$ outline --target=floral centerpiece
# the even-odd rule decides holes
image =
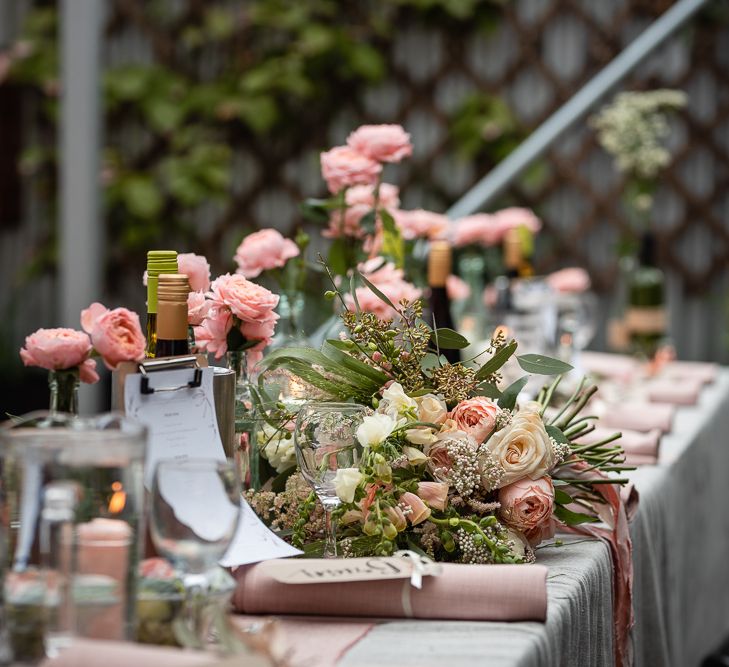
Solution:
[[[450,329],[433,329],[421,319],[422,303],[405,298],[396,303],[361,274],[358,279],[385,305],[389,316],[383,318],[359,308],[357,294],[345,295],[335,286],[326,296],[339,299],[345,308],[342,318],[347,333],[325,343],[320,351],[308,348],[281,349],[268,356],[261,365],[268,370],[284,368],[310,387],[309,396],[360,403],[372,409],[355,433],[364,453],[357,467],[337,470],[336,489],[341,504],[336,511],[340,552],[349,555],[387,555],[405,547],[436,559],[470,563],[513,563],[534,560],[534,547],[553,535],[557,525],[573,527],[596,522],[619,509],[603,489],[626,482],[609,474],[624,469],[622,449],[614,443],[619,434],[591,445],[575,445],[574,441],[594,428],[591,418],[580,413],[597,388],[582,383],[560,409],[550,407],[560,375],[534,399],[516,407],[518,394],[526,384],[528,374],[503,389],[499,370],[515,353],[518,345],[496,332],[486,356],[451,365],[440,353],[445,348],[465,348],[469,341]],[[259,444],[268,457],[291,466],[274,481],[279,492],[248,493],[250,503],[267,521],[309,552],[316,552],[323,524],[314,498],[293,468],[292,411],[281,404],[266,412],[265,438]],[[561,374],[572,368],[563,362],[535,355],[522,355],[515,358],[526,373]],[[254,395],[261,405],[272,405],[262,381]]]

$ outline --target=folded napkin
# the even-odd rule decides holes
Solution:
[[[628,403],[609,405],[600,416],[600,427],[608,427],[612,429],[621,430],[625,429],[644,432],[651,431],[657,429],[664,433],[670,432],[676,408],[674,405],[659,403]]]
[[[660,372],[661,379],[694,379],[706,384],[713,382],[716,378],[718,370],[717,364],[706,362],[697,362],[673,361],[666,364]]]
[[[609,353],[593,352],[589,352],[585,351],[580,354],[580,365],[585,372],[621,382],[629,382],[640,369],[640,363],[635,358],[628,356]]]
[[[626,455],[625,463],[633,465],[656,464],[661,433],[659,429],[642,432],[626,429],[618,429],[622,434],[622,438],[614,443],[622,446]],[[615,433],[616,429],[601,427],[596,427],[595,430],[578,439],[581,444],[587,444],[596,442],[606,439]]]
[[[421,590],[413,587],[408,579],[312,584],[281,584],[265,572],[265,563],[238,568],[235,575],[238,581],[233,600],[235,611],[248,614],[320,615],[379,618],[383,617],[404,618],[511,621],[533,620],[545,621],[547,608],[546,567],[539,565],[473,565],[445,563],[439,576],[424,576]]]
[[[700,379],[691,379],[685,378],[679,381],[668,379],[657,379],[647,382],[645,386],[645,391],[648,397],[651,402],[663,403],[677,405],[696,405],[703,386],[703,381]]]

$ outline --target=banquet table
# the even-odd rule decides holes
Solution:
[[[631,525],[634,554],[634,599],[635,623],[632,635],[634,665],[681,667],[696,666],[729,635],[729,483],[729,370],[721,369],[715,382],[703,389],[697,405],[678,409],[671,434],[664,436],[657,465],[642,467],[628,474],[640,494],[640,503]],[[573,536],[562,536],[563,545],[539,548],[537,561],[549,567],[547,623],[523,622],[514,623],[404,620],[380,622],[346,652],[337,663],[338,667],[393,666],[497,666],[525,667],[555,665],[614,665],[612,622],[612,568],[608,547],[601,542]]]

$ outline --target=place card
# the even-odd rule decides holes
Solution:
[[[295,584],[341,583],[403,579],[417,580],[419,576],[438,575],[441,569],[438,564],[418,558],[404,557],[368,557],[364,558],[330,559],[314,559],[287,561],[270,561],[260,566],[263,573],[280,583]]]
[[[200,386],[191,388],[186,386],[193,373],[192,369],[181,369],[148,373],[149,385],[158,391],[150,394],[141,394],[141,374],[131,374],[126,376],[124,384],[125,411],[127,416],[146,425],[149,430],[149,435],[144,477],[145,485],[150,488],[156,464],[161,459],[171,458],[183,461],[190,458],[202,458],[226,461],[225,454],[218,429],[213,392],[213,367],[202,368],[202,378]],[[175,390],[167,390],[173,387],[183,387]]]

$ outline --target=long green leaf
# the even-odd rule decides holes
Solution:
[[[390,379],[386,374],[347,354],[346,350],[348,349],[343,341],[335,340],[331,339],[326,341],[322,348],[322,353],[336,362],[344,365],[354,372],[356,372],[370,380],[376,385],[375,389],[379,389]]]
[[[459,350],[468,347],[470,343],[465,337],[450,328],[443,327],[435,330],[432,336],[433,343],[440,349],[455,349]]]
[[[476,375],[476,379],[483,380],[500,369],[508,360],[513,354],[517,348],[517,344],[516,341],[512,341],[499,349],[479,370]]]
[[[475,389],[474,394],[480,396],[484,396],[493,399],[498,399],[501,397],[502,393],[495,384],[488,383],[484,383],[479,384]]]
[[[565,508],[563,505],[556,505],[554,511],[555,516],[564,523],[569,526],[578,525],[584,523],[594,523],[599,521],[599,519],[585,514],[574,512]]]
[[[397,307],[393,303],[383,292],[372,283],[363,275],[360,272],[360,276],[365,284],[378,298],[391,307],[395,310],[399,312]]]
[[[498,401],[498,406],[503,409],[512,410],[515,406],[518,395],[526,384],[529,378],[528,376],[524,376],[517,380],[510,385],[503,391],[501,396]]]
[[[561,429],[553,425],[547,425],[546,430],[549,436],[559,443],[564,444],[570,444],[569,440],[564,434]]]
[[[526,354],[515,357],[523,370],[529,373],[545,375],[556,375],[568,372],[574,367],[560,360],[536,354]]]
[[[558,488],[554,489],[555,498],[555,502],[561,505],[567,505],[572,503],[573,501],[572,497],[564,491]]]

